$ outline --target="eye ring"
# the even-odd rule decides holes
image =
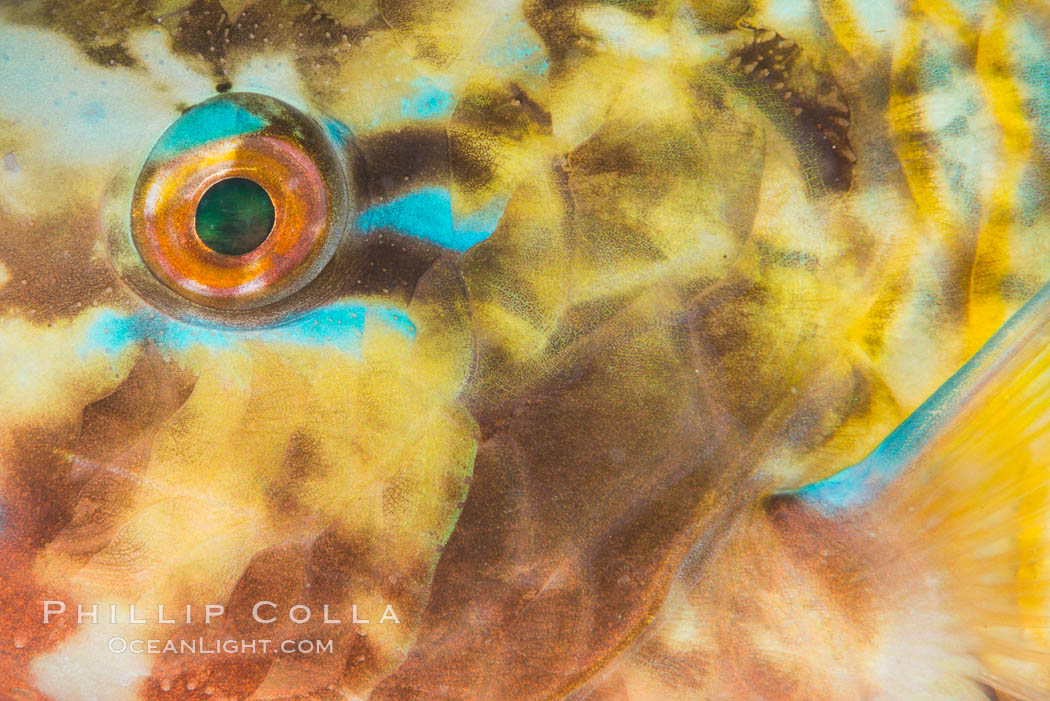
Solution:
[[[327,189],[318,167],[284,141],[264,135],[251,135],[222,140],[169,163],[138,183],[142,206],[132,209],[132,231],[136,249],[153,274],[174,291],[202,305],[223,308],[249,308],[269,303],[300,290],[327,261],[329,234]],[[260,185],[274,204],[274,227],[260,246],[242,255],[230,256],[215,251],[202,241],[196,230],[196,213],[201,199],[218,182],[239,177]]]
[[[134,181],[119,187],[110,208],[120,209],[119,200],[127,202],[125,225],[107,214],[111,259],[122,279],[149,303],[172,315],[196,321],[216,321],[228,326],[269,324],[301,306],[298,293],[313,286],[348,237],[352,198],[346,145],[318,121],[277,99],[252,93],[226,93],[196,105],[171,124],[155,144]],[[202,198],[220,181],[245,179],[262,188],[273,207],[273,227],[257,245],[236,254],[223,253],[207,245],[198,231],[197,213]]]

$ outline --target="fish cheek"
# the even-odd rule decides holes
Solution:
[[[3,273],[0,277],[0,313],[46,324],[68,319],[89,308],[103,304],[121,305],[135,302],[120,285],[116,276],[99,249],[99,235],[97,218],[91,215],[97,210],[88,202],[71,202],[67,208],[34,216],[0,212],[0,229],[19,234],[0,237],[0,263]]]
[[[357,604],[375,621],[391,605],[403,624],[369,635],[369,662],[354,673],[364,681],[393,667],[412,639],[428,597],[431,573],[464,499],[476,445],[475,422],[456,400],[470,366],[470,334],[456,259],[393,233],[355,239],[333,260],[355,264],[334,270],[320,296],[287,308],[312,317],[276,328],[249,323],[230,328],[203,325],[189,304],[178,321],[156,311],[116,275],[99,232],[97,208],[83,208],[87,222],[55,227],[70,255],[26,257],[26,266],[48,271],[17,300],[35,319],[24,334],[46,334],[51,322],[69,332],[53,341],[68,351],[62,363],[92,376],[51,375],[47,381],[72,396],[54,432],[27,434],[6,454],[31,458],[24,477],[24,519],[18,524],[36,561],[36,575],[71,601],[166,604],[166,608],[228,602],[232,620],[259,592],[260,580],[284,603],[305,602],[319,612],[327,604],[344,625],[321,630],[340,642],[332,662],[341,666],[362,645],[347,607]],[[260,684],[271,690],[298,678],[302,689],[319,682],[295,658],[264,664],[252,658],[240,665],[183,658],[152,671],[151,690],[210,677],[224,693],[246,694]],[[103,213],[104,226],[127,218],[133,177],[118,177]],[[177,628],[176,638],[198,633],[213,640],[237,627]],[[360,303],[360,319],[334,318]],[[45,667],[58,659],[42,655],[33,665]],[[42,225],[33,243],[46,244],[46,227]],[[70,646],[93,634],[83,626]],[[318,677],[336,679],[337,667]],[[38,380],[47,373],[26,370]],[[27,344],[20,357],[32,357]]]

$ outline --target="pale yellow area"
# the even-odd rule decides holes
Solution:
[[[379,616],[386,602],[397,601],[404,624],[378,627],[385,661],[399,659],[414,637],[434,564],[459,512],[473,464],[476,426],[456,400],[463,376],[459,363],[440,365],[419,343],[381,323],[366,323],[360,358],[338,349],[245,341],[219,348],[192,345],[172,358],[197,379],[189,398],[161,428],[153,442],[147,468],[137,476],[129,507],[119,511],[112,539],[87,559],[52,548],[37,558],[38,575],[86,601],[113,600],[154,612],[159,603],[178,611],[183,603],[226,602],[251,559],[271,546],[303,547],[328,528],[369,546],[373,561],[356,563],[360,576],[375,576],[376,590],[354,589],[353,604],[371,603]],[[23,388],[4,403],[17,406],[19,398],[32,398],[53,415],[63,410],[70,421],[87,400],[113,388],[119,378],[100,353],[96,362],[72,362],[56,349],[33,362],[52,362],[52,368],[18,375],[50,385]],[[5,351],[19,362],[30,362],[29,341],[40,347],[41,331],[31,337],[28,326],[13,329],[8,321]],[[408,599],[402,589],[387,589],[385,573],[399,573],[413,582]],[[129,627],[136,636],[170,636],[171,626]],[[439,343],[448,331],[434,332],[422,312],[423,340]],[[63,362],[78,374],[65,382],[53,381]],[[52,344],[74,346],[68,332],[52,332]],[[83,656],[73,640],[54,655]],[[25,409],[19,420],[40,420]],[[70,328],[90,323],[89,314]]]
[[[17,73],[13,62],[5,62],[0,70],[0,81],[24,86],[16,94],[0,103],[0,151],[14,153],[20,169],[17,173],[0,171],[0,209],[30,218],[51,216],[78,202],[98,201],[116,170],[134,159],[137,163],[178,114],[176,105],[196,103],[212,95],[212,80],[193,69],[171,51],[171,36],[160,28],[132,33],[127,42],[129,52],[144,63],[141,69],[97,65],[81,52],[71,40],[53,32],[2,22],[0,28],[6,48],[20,57]]]
[[[366,325],[362,359],[337,350],[250,342],[219,349],[194,346],[176,358],[197,378],[192,394],[158,433],[133,506],[114,540],[84,566],[76,565],[75,577],[88,592],[95,586],[119,587],[133,602],[148,592],[158,600],[223,601],[252,555],[291,536],[301,540],[332,524],[381,548],[387,566],[408,572],[419,559],[432,560],[453,522],[473,458],[474,423],[455,402],[456,385],[417,352],[411,339],[385,326]],[[292,438],[309,448],[310,455],[288,463]],[[59,559],[43,567],[56,573],[63,568]],[[77,365],[85,375],[91,366]]]
[[[112,392],[128,373],[137,355],[137,349],[130,348],[116,356],[89,352],[88,333],[102,310],[90,310],[71,320],[58,321],[52,324],[34,323],[16,316],[0,317],[0,365],[7,369],[0,384],[0,423],[8,430],[27,425],[51,428],[75,428],[86,405]]]

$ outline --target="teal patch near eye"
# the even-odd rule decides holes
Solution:
[[[232,100],[216,100],[205,102],[191,109],[172,125],[155,148],[151,158],[160,159],[171,158],[179,154],[225,138],[230,138],[262,130],[268,124],[251,112]]]
[[[426,78],[418,78],[411,83],[418,90],[409,98],[403,98],[401,102],[401,116],[415,119],[432,119],[445,116],[451,113],[454,102],[453,96],[447,91],[442,89]]]
[[[358,217],[357,225],[360,230],[367,233],[379,230],[391,230],[403,235],[426,240],[449,249],[462,252],[488,238],[494,232],[508,201],[504,198],[496,198],[485,207],[455,222],[452,213],[451,196],[448,190],[440,187],[430,187],[413,191],[388,202],[371,206]]]
[[[202,197],[197,206],[195,224],[197,235],[207,247],[223,255],[236,256],[248,253],[259,247],[271,233],[275,218],[275,210],[270,197],[262,187],[251,180],[243,178],[229,178],[216,183]]]
[[[244,330],[186,324],[152,312],[146,312],[130,315],[107,310],[92,324],[79,350],[83,358],[99,352],[109,356],[118,356],[131,346],[151,342],[167,357],[198,347],[217,349],[229,348],[241,342],[254,341],[310,347],[327,347],[359,357],[366,323],[380,323],[412,340],[418,331],[408,316],[399,310],[383,306],[352,303],[337,303],[310,312],[285,325],[262,329]]]

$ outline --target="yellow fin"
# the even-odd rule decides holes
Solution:
[[[1050,307],[1045,289],[1012,322],[1010,343],[1003,343],[999,333],[990,343],[1000,342],[984,359],[983,368],[955,391],[954,401],[936,407],[938,427],[877,501],[873,511],[903,527],[907,548],[913,548],[938,571],[945,606],[960,624],[959,634],[979,663],[981,681],[1006,695],[1020,699],[1050,699]]]

